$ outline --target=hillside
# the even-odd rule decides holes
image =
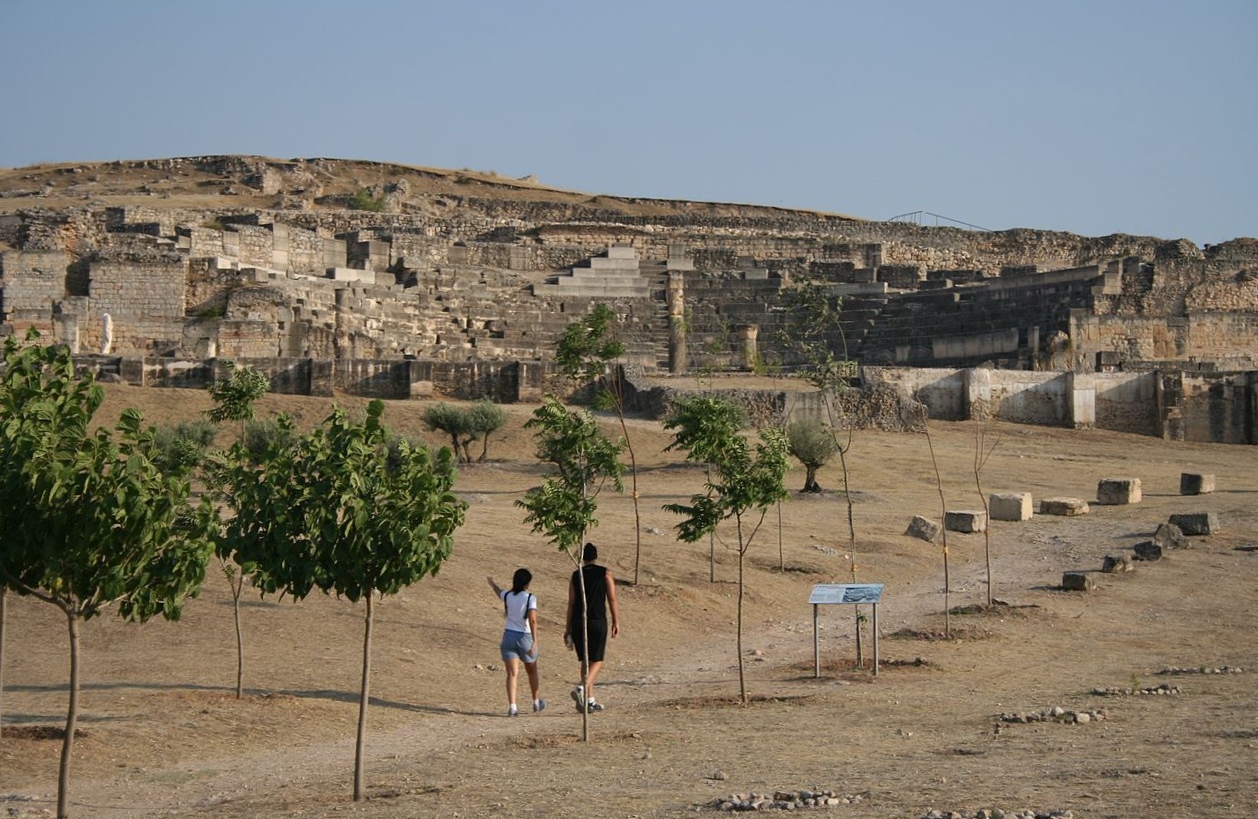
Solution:
[[[341,210],[360,190],[388,193],[390,211],[421,215],[447,215],[451,203],[471,199],[545,203],[581,211],[599,211],[630,216],[777,218],[787,214],[822,215],[763,206],[631,198],[550,188],[531,178],[513,179],[482,171],[439,169],[360,160],[318,158],[285,160],[252,156],[223,156],[87,163],[61,163],[0,170],[0,214],[30,207],[53,208],[140,205],[211,210],[264,209],[270,210],[309,209],[316,211]]]

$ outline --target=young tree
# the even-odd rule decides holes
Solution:
[[[636,459],[628,431],[623,379],[617,377],[612,364],[625,353],[623,344],[615,335],[615,314],[606,304],[596,304],[584,318],[568,326],[557,347],[556,362],[562,372],[572,381],[593,382],[597,385],[595,408],[610,409],[615,413],[620,424],[624,447],[630,462],[631,490],[635,519],[635,549],[634,584],[639,583],[641,552],[641,524]]]
[[[372,400],[362,423],[351,420],[338,407],[318,429],[255,463],[235,458],[232,484],[239,492],[233,503],[236,513],[224,529],[239,560],[263,594],[277,593],[301,600],[316,588],[348,599],[352,603],[365,600],[363,652],[353,791],[355,802],[362,799],[367,708],[369,700],[375,596],[392,595],[437,571],[452,549],[454,531],[464,523],[466,504],[454,494],[455,456],[444,447],[433,458],[426,448],[392,436],[381,422],[385,404]]]
[[[723,442],[733,440],[746,423],[746,415],[741,406],[727,401],[713,399],[705,400],[688,399],[677,402],[671,410],[667,428],[675,430],[674,439],[669,449],[685,451],[687,460],[705,465],[707,483],[712,481],[714,461],[722,456],[716,447]],[[710,582],[715,582],[715,528],[708,533]]]
[[[785,347],[801,359],[800,376],[819,390],[828,415],[829,429],[841,466],[849,536],[848,551],[851,582],[857,582],[858,570],[854,504],[850,488],[850,472],[847,458],[854,439],[853,429],[848,428],[845,442],[839,440],[838,423],[842,415],[841,397],[848,388],[848,381],[855,371],[854,363],[849,358],[846,335],[841,322],[843,301],[841,297],[832,295],[828,284],[813,278],[805,278],[784,293],[787,322],[779,337]],[[854,606],[857,666],[863,665],[862,625],[866,620],[860,606]]]
[[[17,525],[6,529],[5,583],[17,591],[56,606],[66,618],[70,646],[69,699],[58,779],[57,817],[68,817],[70,764],[78,715],[81,625],[116,603],[122,617],[141,622],[159,614],[170,620],[179,618],[184,600],[198,592],[211,552],[203,534],[209,518],[208,502],[194,515],[188,507],[189,484],[185,478],[162,473],[148,457],[153,447],[152,432],[144,430],[139,412],[125,409],[114,433],[104,428],[90,434],[90,422],[104,395],[90,378],[77,379],[70,353],[64,348],[23,346],[8,342],[5,351],[4,387],[0,389],[4,421],[0,435],[8,509]]]
[[[269,380],[265,374],[248,366],[239,367],[231,360],[226,364],[229,374],[228,378],[215,380],[207,388],[216,406],[206,413],[214,423],[222,423],[226,421],[239,421],[242,425],[240,435],[244,435],[244,422],[253,419],[255,415],[254,403],[268,392]]]
[[[385,404],[377,399],[369,404],[364,422],[351,421],[338,408],[324,425],[302,440],[293,483],[300,488],[301,532],[314,558],[316,584],[323,590],[346,598],[352,603],[365,600],[365,612],[360,703],[355,752],[354,801],[362,799],[366,720],[369,695],[375,595],[392,595],[437,571],[451,553],[454,533],[464,522],[467,504],[454,494],[455,460],[451,452],[443,447],[432,460],[426,447],[413,447],[403,439],[391,460],[388,450],[390,435],[381,422]],[[269,574],[279,574],[279,567],[266,565]]]
[[[946,521],[947,507],[940,470],[933,447],[933,443],[929,428],[929,420],[925,426],[925,435],[932,464],[935,475],[937,489],[941,505],[941,519],[945,524],[941,529],[943,570],[944,574],[944,633],[947,638],[951,638],[950,623],[950,587],[949,552]]]
[[[253,477],[248,466],[251,451],[267,452],[272,441],[250,443],[250,423],[255,417],[255,402],[266,394],[270,384],[267,377],[258,370],[229,361],[227,365],[229,377],[213,381],[208,388],[215,405],[206,415],[215,423],[230,421],[241,423],[238,438],[226,456],[220,455],[207,464],[205,471],[208,482],[219,487],[219,497],[240,514],[241,495],[255,494],[262,489],[261,485],[248,486],[241,482]],[[238,542],[233,536],[233,527],[241,522],[234,517],[226,532],[220,530],[215,540],[215,553],[231,591],[237,651],[236,698],[243,697],[244,658],[242,617],[240,603],[245,583],[257,567],[240,564],[236,549]]]
[[[544,533],[573,563],[576,570],[583,611],[588,611],[584,573],[580,571],[583,546],[587,531],[597,525],[596,512],[598,495],[609,482],[614,491],[622,491],[623,464],[618,460],[624,442],[613,442],[604,435],[592,415],[585,411],[569,411],[554,395],[548,395],[526,424],[526,428],[535,430],[539,459],[555,466],[556,473],[545,478],[540,488],[531,490],[515,504],[527,511],[523,521],[532,525],[532,531]],[[588,710],[582,708],[582,740],[589,742]],[[588,663],[582,662],[582,683],[589,692]],[[582,617],[583,645],[589,646],[587,620]]]
[[[990,508],[987,496],[984,492],[981,475],[987,461],[1000,443],[999,437],[988,446],[986,440],[986,425],[984,421],[978,420],[975,427],[975,448],[973,466],[973,471],[976,487],[982,503],[985,516],[984,537],[986,576],[986,605],[990,608],[993,604],[993,585],[990,540],[991,523],[990,518]]]
[[[719,399],[695,398],[684,401],[680,413],[688,421],[683,425],[676,416],[665,422],[665,429],[679,429],[668,449],[685,448],[692,460],[708,460],[713,468],[704,493],[693,495],[689,504],[668,504],[663,508],[685,517],[676,527],[682,541],[694,542],[715,529],[722,520],[733,518],[738,540],[737,650],[741,701],[745,706],[749,701],[742,644],[745,585],[745,556],[769,509],[787,494],[783,484],[787,466],[787,443],[781,430],[774,427],[762,430],[754,452],[745,438],[725,425],[694,425],[693,419],[708,416],[729,418],[730,412]],[[687,436],[689,446],[682,445],[682,433]]]
[[[817,493],[823,491],[816,479],[816,472],[826,464],[839,448],[832,431],[828,430],[818,422],[810,420],[793,421],[787,426],[786,433],[790,454],[805,466],[806,476],[802,492]]]
[[[204,472],[213,496],[231,514],[215,529],[214,548],[232,592],[237,662],[235,695],[242,699],[245,668],[242,615],[240,603],[247,577],[257,589],[269,585],[260,577],[265,568],[253,556],[259,543],[270,543],[287,537],[295,530],[292,473],[297,434],[292,420],[283,414],[268,423],[269,434],[253,435],[253,426],[225,452],[214,453],[205,463]]]

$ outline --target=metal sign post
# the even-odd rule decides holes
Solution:
[[[873,674],[877,677],[879,666],[879,648],[878,607],[884,588],[884,584],[818,584],[813,586],[809,600],[813,607],[814,661],[814,678],[820,678],[819,625],[819,605],[845,604],[856,605],[868,604],[872,606],[873,658]]]

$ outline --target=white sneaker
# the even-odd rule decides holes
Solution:
[[[583,711],[585,707],[584,689],[583,685],[577,685],[571,690],[570,694],[576,705],[578,712]]]

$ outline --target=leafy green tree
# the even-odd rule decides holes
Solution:
[[[554,395],[548,395],[526,424],[526,428],[535,430],[539,459],[555,466],[557,472],[544,478],[541,487],[531,490],[515,504],[527,511],[523,521],[532,525],[532,531],[543,533],[572,561],[576,569],[583,611],[588,611],[584,575],[580,570],[581,557],[587,531],[596,525],[597,496],[609,483],[615,491],[622,491],[623,464],[618,460],[624,442],[613,442],[603,434],[593,416],[588,411],[569,411]],[[582,739],[589,742],[588,713],[582,708]],[[582,681],[589,692],[587,664],[582,662]],[[582,617],[583,645],[589,645],[586,619]]]
[[[259,441],[255,418],[255,404],[269,389],[269,380],[262,372],[247,366],[238,367],[233,361],[226,364],[229,376],[213,381],[208,388],[215,406],[206,414],[213,423],[240,422],[239,436],[227,458],[242,464],[246,456],[258,460],[278,442],[270,440]],[[257,567],[240,565],[232,539],[221,534],[215,540],[215,553],[232,594],[234,623],[237,646],[237,667],[236,698],[243,697],[244,660],[242,616],[240,602],[246,582]],[[230,470],[221,456],[205,470],[211,483],[222,480],[226,474],[239,478],[239,474]],[[291,425],[285,428],[271,420],[265,429],[283,430],[291,440],[293,436]]]
[[[740,694],[744,706],[748,703],[742,642],[745,587],[745,557],[769,509],[787,495],[783,483],[788,466],[786,435],[778,428],[761,430],[759,443],[753,449],[746,439],[729,425],[728,419],[734,415],[721,399],[699,397],[681,401],[674,415],[665,422],[665,428],[677,430],[669,449],[685,449],[690,460],[706,461],[712,466],[704,493],[692,495],[689,504],[668,504],[664,508],[685,518],[676,527],[680,540],[693,543],[712,531],[724,520],[734,519],[738,557],[737,642]],[[708,417],[722,419],[714,424],[701,420]]]
[[[0,458],[3,462],[6,511],[17,525],[6,527],[2,570],[8,587],[57,607],[66,618],[70,648],[69,702],[59,770],[57,817],[68,816],[70,767],[79,705],[81,624],[116,604],[122,617],[141,622],[159,614],[168,619],[179,619],[184,599],[198,593],[211,552],[203,535],[209,519],[208,502],[193,514],[188,506],[189,485],[185,477],[162,472],[152,461],[153,437],[136,410],[125,410],[114,431],[102,428],[90,433],[91,421],[104,396],[90,377],[78,380],[67,348],[24,346],[10,340],[5,345],[5,369],[0,397],[3,404]]]
[[[264,593],[281,593],[300,600],[316,588],[366,605],[354,781],[354,801],[363,796],[363,770],[375,596],[392,595],[437,571],[452,549],[454,531],[464,523],[466,504],[454,494],[455,457],[444,447],[432,458],[426,448],[401,439],[389,454],[391,435],[381,422],[385,406],[379,400],[369,403],[364,421],[352,421],[339,408],[318,428],[282,451],[269,452],[261,462],[249,466],[258,488],[242,494],[227,531],[242,567],[252,568],[254,581]]]
[[[623,378],[616,377],[613,363],[624,354],[624,345],[616,336],[615,314],[606,304],[596,304],[584,318],[569,325],[558,343],[555,360],[562,373],[571,380],[585,383],[592,382],[597,385],[594,406],[600,409],[610,409],[617,415],[630,464],[631,492],[635,517],[635,548],[634,585],[639,582],[641,554],[641,523],[636,458],[628,431]]]
[[[705,465],[707,482],[712,480],[713,461],[722,456],[718,448],[724,442],[733,440],[747,424],[746,414],[741,406],[728,401],[711,399],[703,401],[688,399],[677,402],[670,411],[668,428],[675,430],[671,450],[685,451],[687,460]],[[710,582],[715,582],[715,528],[708,533]]]
[[[823,491],[816,479],[816,472],[826,464],[839,448],[832,433],[818,422],[811,420],[802,420],[789,423],[786,432],[790,454],[802,463],[806,470],[805,484],[802,491],[814,493]]]
[[[264,422],[266,434],[256,433],[258,422],[248,422],[245,435],[226,451],[213,454],[205,462],[205,475],[214,497],[229,514],[216,529],[214,548],[232,593],[237,662],[235,696],[243,698],[245,666],[244,634],[240,602],[247,578],[256,587],[265,588],[268,584],[259,576],[263,566],[249,556],[259,543],[270,543],[289,537],[294,488],[290,479],[297,436],[292,418],[282,415]]]

